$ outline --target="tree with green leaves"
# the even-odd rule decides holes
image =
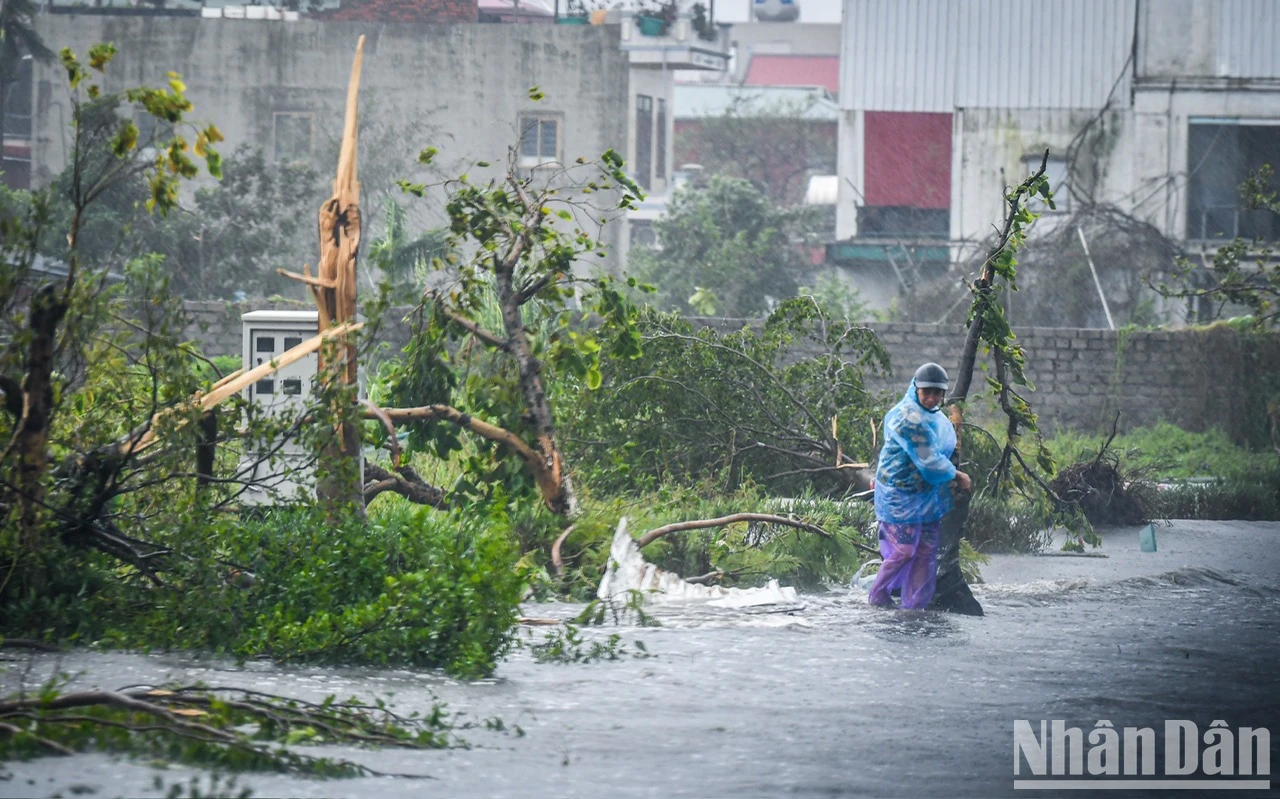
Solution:
[[[313,245],[315,232],[310,203],[322,191],[317,173],[308,164],[270,162],[259,149],[243,147],[228,155],[221,165],[221,179],[197,189],[164,214],[151,213],[144,207],[151,191],[144,173],[131,169],[87,206],[79,218],[78,260],[96,270],[152,254],[160,255],[171,278],[170,289],[187,299],[231,299],[241,292],[253,297],[273,292],[284,282],[273,273],[278,267],[300,267],[298,253]],[[61,259],[75,210],[69,198],[76,171],[70,166],[53,181],[54,212],[39,245],[43,256]],[[99,152],[87,152],[85,160],[111,164],[110,141],[101,141]],[[139,141],[139,149],[154,149],[154,141]]]
[[[12,415],[6,428],[7,440],[0,452],[0,473],[6,474],[0,504],[19,530],[19,548],[40,550],[50,529],[44,522],[51,509],[46,499],[50,485],[50,430],[66,386],[63,370],[89,359],[95,331],[110,311],[103,302],[107,273],[84,264],[80,251],[82,226],[91,205],[129,180],[142,175],[150,189],[146,207],[163,214],[176,207],[180,180],[196,176],[198,158],[216,178],[220,173],[220,157],[213,145],[222,138],[214,125],[196,126],[187,119],[192,107],[180,77],[172,72],[165,88],[134,87],[118,95],[104,95],[100,78],[117,51],[113,45],[103,44],[91,48],[85,61],[65,47],[59,56],[68,77],[72,132],[69,176],[62,199],[71,210],[64,254],[65,273],[51,276],[35,271],[34,249],[41,229],[47,224],[52,199],[44,195],[33,200],[30,212],[11,223],[26,230],[6,260],[0,300],[8,329],[0,339],[0,371],[4,376],[5,403]],[[139,147],[139,127],[115,112],[121,102],[133,104],[168,126],[169,134],[144,153]]]
[[[734,317],[761,317],[780,301],[794,295],[812,270],[803,246],[813,232],[813,214],[807,209],[780,209],[748,181],[715,175],[705,188],[687,186],[676,193],[665,216],[655,223],[659,247],[632,249],[630,267],[638,278],[657,287],[655,303],[660,308],[688,313]]]
[[[428,276],[433,261],[446,259],[449,234],[448,229],[434,229],[417,236],[410,235],[406,210],[393,197],[383,199],[384,218],[382,232],[369,246],[369,260],[372,266],[380,270],[394,301],[407,300],[416,301]]]
[[[786,299],[761,325],[732,330],[697,328],[676,314],[663,314],[646,307],[638,321],[644,354],[617,364],[601,390],[578,397],[566,422],[575,455],[582,461],[600,465],[592,486],[621,491],[643,490],[656,483],[692,485],[715,477],[727,492],[751,483],[783,497],[812,493],[836,497],[867,487],[866,462],[875,456],[875,435],[870,425],[880,414],[878,400],[865,389],[864,375],[888,370],[888,356],[871,329],[830,316],[811,296]]]
[[[641,189],[624,173],[622,158],[610,149],[595,163],[583,159],[558,169],[528,173],[518,167],[518,149],[510,149],[504,173],[483,183],[472,183],[466,175],[444,183],[450,225],[445,258],[435,257],[431,265],[442,274],[438,287],[428,289],[413,316],[414,331],[403,362],[389,377],[391,401],[402,407],[386,409],[386,418],[409,427],[411,445],[426,447],[442,458],[462,448],[460,433],[472,434],[481,452],[470,460],[467,476],[454,489],[458,495],[490,491],[499,484],[517,492],[534,490],[554,513],[575,515],[576,499],[558,435],[547,382],[566,375],[579,378],[592,388],[600,387],[602,357],[637,357],[641,345],[634,324],[637,311],[613,280],[593,269],[590,260],[607,255],[598,235],[610,218],[635,204]],[[405,191],[424,197],[426,186],[404,183]],[[431,162],[438,151],[428,147],[419,158]],[[580,323],[588,315],[597,323],[590,329]]]

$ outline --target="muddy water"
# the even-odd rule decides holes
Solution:
[[[240,776],[237,784],[260,796],[706,797],[1055,795],[1013,790],[1013,720],[1061,719],[1088,732],[1102,718],[1116,726],[1162,726],[1165,719],[1192,719],[1203,732],[1213,720],[1280,731],[1280,524],[1181,522],[1159,530],[1159,552],[1140,553],[1136,529],[1107,533],[1103,558],[997,557],[983,571],[989,583],[976,591],[989,613],[983,618],[875,610],[845,591],[803,596],[804,608],[785,615],[654,605],[662,628],[608,627],[587,635],[621,634],[628,651],[639,638],[653,656],[581,665],[536,664],[526,649],[515,653],[492,680],[462,684],[434,674],[400,670],[285,668],[158,655],[95,653],[37,657],[1,676],[8,691],[19,680],[38,681],[57,667],[75,673],[77,687],[198,680],[308,696],[386,694],[406,713],[444,700],[462,721],[501,718],[506,730],[467,729],[469,749],[423,752],[324,749],[382,771],[429,775],[427,781],[388,778],[318,781],[271,775]],[[155,776],[170,784],[194,773],[98,755],[4,764],[0,796],[159,796]],[[526,608],[531,616],[568,616],[578,608],[555,604]],[[1124,795],[1128,791],[1075,791],[1063,795]]]

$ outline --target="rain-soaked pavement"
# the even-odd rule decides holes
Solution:
[[[5,692],[22,679],[35,684],[58,669],[74,674],[73,687],[200,681],[305,696],[389,694],[397,711],[426,710],[440,700],[463,721],[501,718],[505,731],[472,728],[461,733],[471,748],[429,751],[317,748],[385,771],[429,775],[425,781],[386,777],[323,781],[276,775],[239,775],[235,791],[249,787],[255,796],[696,797],[929,797],[1163,795],[1163,790],[1114,790],[1116,777],[1075,790],[1041,784],[1014,790],[1014,721],[1062,720],[1088,737],[1100,720],[1164,732],[1164,720],[1193,720],[1202,736],[1214,720],[1280,732],[1280,526],[1276,523],[1180,522],[1158,528],[1159,552],[1141,553],[1136,529],[1109,531],[1099,557],[1000,556],[983,569],[987,584],[975,590],[987,609],[986,618],[878,610],[844,590],[800,597],[805,607],[785,615],[688,607],[651,607],[664,626],[590,628],[588,637],[620,633],[629,652],[639,638],[653,657],[571,665],[537,664],[526,648],[514,653],[491,680],[460,684],[434,673],[364,668],[287,668],[168,655],[82,652],[24,657],[0,676]],[[0,796],[155,796],[194,772],[104,755],[0,764]],[[525,609],[532,616],[569,616],[577,607],[538,604]],[[1216,783],[1177,795],[1219,795]],[[1271,795],[1269,791],[1230,790],[1229,796]],[[1165,769],[1163,743],[1157,747],[1157,777]],[[1023,760],[1020,780],[1033,776]],[[525,631],[537,641],[546,628]]]

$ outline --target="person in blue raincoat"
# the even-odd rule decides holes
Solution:
[[[902,608],[924,608],[934,595],[937,577],[937,554],[942,517],[953,507],[951,482],[966,492],[970,489],[970,476],[957,470],[950,458],[957,444],[954,426],[940,408],[949,382],[944,368],[934,363],[925,363],[916,372],[903,398],[886,414],[883,426],[884,440],[875,477],[875,509],[879,527],[879,544],[883,562],[868,595],[872,605],[892,606],[891,591],[900,590]]]

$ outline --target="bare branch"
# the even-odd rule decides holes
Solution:
[[[648,532],[636,541],[638,547],[643,548],[655,540],[671,533],[726,525],[741,522],[761,522],[788,526],[814,533],[828,539],[832,538],[831,534],[816,525],[780,515],[747,512],[709,519],[678,522],[656,528]]]

